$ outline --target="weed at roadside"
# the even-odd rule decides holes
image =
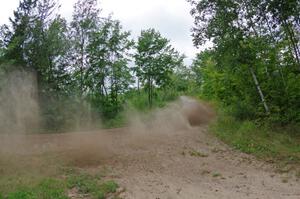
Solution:
[[[292,164],[300,164],[300,139],[292,137],[286,132],[277,132],[267,127],[263,126],[258,126],[252,121],[243,121],[237,120],[231,116],[227,115],[224,113],[219,113],[219,116],[215,123],[211,124],[211,131],[215,133],[221,140],[228,144],[232,146],[236,149],[246,153],[254,155],[265,160],[275,160],[279,163],[282,162]]]

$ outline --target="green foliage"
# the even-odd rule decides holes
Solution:
[[[66,196],[64,183],[58,180],[52,179],[45,179],[39,184],[35,187],[27,187],[21,188],[17,191],[8,194],[7,199],[67,199],[68,197]]]
[[[221,177],[223,175],[221,174],[216,172],[211,175],[216,178],[217,177]]]
[[[220,102],[224,105],[230,107],[232,115],[241,120],[246,119],[264,118],[271,123],[277,123],[286,124],[298,122],[299,115],[297,111],[298,109],[298,105],[297,101],[299,84],[299,76],[285,68],[287,74],[290,73],[283,83],[282,77],[277,69],[271,73],[271,65],[268,69],[269,74],[266,74],[266,68],[260,69],[261,63],[257,63],[256,78],[260,80],[265,80],[260,83],[259,88],[264,91],[268,91],[265,99],[270,110],[271,114],[267,115],[266,116],[263,104],[254,81],[251,74],[251,70],[244,64],[239,65],[233,69],[226,64],[226,60],[219,62],[216,57],[220,55],[216,50],[210,50],[198,55],[198,57],[195,61],[192,68],[195,75],[195,81],[198,81],[200,85],[200,92],[203,97],[207,99],[216,100]],[[239,64],[234,62],[231,64]],[[220,63],[222,67],[219,66]]]
[[[212,131],[227,144],[232,145],[236,149],[243,151],[243,152],[253,154],[261,158],[268,159],[274,159],[279,160],[290,163],[299,163],[300,159],[300,137],[294,135],[298,134],[290,129],[276,129],[266,126],[260,126],[256,124],[252,121],[247,120],[241,121],[236,119],[228,114],[226,110],[220,110],[218,115],[219,115],[217,120],[211,127]]]
[[[10,199],[32,199],[30,198],[34,199],[36,198],[32,192],[28,191],[16,191],[18,192],[12,193],[7,197]]]
[[[96,190],[97,188],[97,181],[91,176],[85,174],[82,174],[78,175],[73,175],[69,177],[68,182],[68,188],[71,189],[75,187],[78,188],[79,192],[84,194],[89,193]]]
[[[117,191],[118,185],[113,181],[108,181],[104,183],[100,186],[104,193],[115,193]]]
[[[81,101],[77,95],[67,95],[64,93],[55,93],[60,95],[54,96],[43,96],[42,100],[39,104],[42,108],[40,112],[41,120],[40,118],[41,127],[43,128],[43,132],[64,132],[72,130],[76,130],[89,129],[96,128],[100,126],[100,113],[95,109],[91,110],[91,104],[87,101]],[[99,124],[97,127],[97,122]]]
[[[5,77],[14,70],[28,71],[36,75],[36,82],[37,86],[36,97],[39,105],[41,117],[41,126],[43,132],[54,131],[66,131],[73,125],[81,127],[89,126],[89,119],[102,119],[105,126],[114,126],[124,124],[123,113],[128,104],[133,104],[139,109],[144,109],[144,105],[148,100],[148,105],[158,107],[182,93],[192,90],[191,74],[189,69],[183,65],[183,57],[170,44],[169,40],[162,37],[160,33],[153,29],[143,30],[135,47],[136,52],[133,51],[134,42],[129,31],[124,31],[120,22],[109,17],[101,17],[101,11],[97,6],[97,0],[77,0],[74,6],[73,20],[69,23],[57,13],[58,3],[54,0],[22,0],[14,13],[9,25],[2,25],[0,29],[0,76]],[[143,98],[145,90],[148,94],[147,98]],[[134,57],[135,65],[131,64]],[[137,89],[135,83],[139,84]]]
[[[106,129],[113,128],[117,128],[126,126],[128,123],[128,119],[127,121],[128,117],[127,119],[126,114],[127,109],[124,109],[124,110],[120,112],[112,118],[108,119],[106,119],[102,120],[102,126],[100,127],[104,128],[108,128]]]
[[[197,151],[193,149],[194,150],[189,151],[190,156],[197,157],[208,157],[208,155],[202,152]]]
[[[152,107],[149,107],[147,100],[148,98],[148,92],[144,90],[140,90],[140,91],[133,90],[127,93],[126,94],[127,101],[126,105],[127,105],[126,109],[133,109],[144,112],[151,110],[151,108],[162,107],[164,107],[167,103],[175,100],[180,94],[180,93],[174,90],[170,89],[164,90],[166,89],[159,90],[161,89],[157,89],[153,95]]]
[[[99,199],[104,199],[107,194],[116,192],[118,185],[113,181],[102,181],[98,175],[91,175],[84,172],[80,172],[76,169],[73,169],[64,171],[65,178],[40,178],[34,182],[24,180],[21,184],[19,181],[19,176],[10,176],[10,179],[15,181],[20,184],[12,189],[6,190],[5,195],[0,194],[0,198],[13,199],[65,199],[69,198],[67,195],[67,190],[74,188],[80,192],[77,194],[85,194],[92,198]]]
[[[137,43],[137,51],[135,55],[135,60],[136,66],[134,70],[138,79],[138,84],[140,84],[146,88],[148,93],[148,103],[151,108],[153,104],[153,100],[154,92],[155,87],[162,88],[166,88],[171,82],[171,76],[174,72],[175,68],[183,64],[183,56],[173,49],[168,40],[162,37],[159,32],[158,32],[153,29],[147,29],[149,30],[142,31]]]
[[[197,47],[209,40],[213,41],[214,47],[199,54],[195,60],[192,67],[195,77],[195,82],[201,87],[200,92],[205,98],[219,101],[225,106],[231,107],[232,115],[239,119],[251,119],[258,118],[275,124],[279,123],[285,125],[299,122],[299,86],[300,82],[299,75],[300,63],[299,58],[300,54],[299,43],[299,21],[296,20],[295,13],[299,11],[299,1],[294,1],[281,3],[272,1],[242,1],[232,0],[223,2],[215,0],[210,1],[206,0],[202,0],[198,1],[190,0],[193,6],[191,13],[195,18],[195,27],[193,31],[194,43]]]
[[[104,23],[99,29],[93,33],[90,39],[90,44],[88,47],[89,59],[91,66],[87,71],[87,85],[90,91],[91,102],[102,108],[101,113],[105,118],[110,119],[116,117],[121,110],[125,99],[121,96],[129,89],[129,86],[132,82],[132,78],[130,69],[128,65],[128,60],[129,52],[135,42],[129,39],[130,33],[122,30],[122,27],[119,21],[108,19]]]
[[[110,193],[114,193],[118,187],[118,185],[114,182],[113,181],[101,182],[100,179],[96,178],[95,176],[89,175],[85,173],[82,173],[78,174],[72,174],[68,179],[68,189],[77,188],[80,194],[89,194],[94,197],[92,198],[99,199],[104,199],[106,194]]]
[[[129,108],[132,107],[134,109],[141,111],[145,111],[149,110],[148,99],[148,93],[143,90],[138,91],[134,90],[132,90],[126,94],[126,96],[128,103]],[[156,102],[153,103],[157,104]]]
[[[77,91],[80,97],[84,97],[84,94],[87,89],[86,84],[86,78],[87,69],[91,66],[88,60],[88,46],[90,42],[91,35],[95,32],[100,23],[99,18],[100,11],[97,7],[97,0],[77,0],[74,6],[73,19],[70,25],[71,30],[69,34],[71,37],[71,47],[69,57],[70,64],[73,70],[72,73],[74,86],[78,89]]]
[[[14,18],[10,19],[12,27],[12,30],[8,29],[7,25],[6,28],[5,40],[7,40],[6,44],[5,48],[6,47],[3,61],[5,62],[9,61],[15,65],[20,66],[26,66],[26,60],[25,62],[26,57],[24,57],[24,52],[27,47],[25,43],[29,36],[29,30],[32,25],[31,19],[34,17],[34,12],[37,7],[37,0],[23,0],[25,1],[20,1],[19,6],[15,12],[14,10]]]

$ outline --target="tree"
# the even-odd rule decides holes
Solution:
[[[24,0],[19,2],[19,6],[15,12],[14,10],[14,18],[10,18],[10,21],[12,29],[8,29],[8,26],[6,26],[7,30],[6,39],[7,40],[6,47],[6,51],[4,57],[5,61],[10,61],[12,64],[20,67],[24,67],[28,66],[26,62],[26,57],[24,52],[27,45],[27,42],[29,38],[29,28],[32,27],[32,22],[34,18],[34,12],[37,6],[37,0]]]
[[[151,108],[153,101],[154,87],[166,87],[170,82],[170,76],[173,72],[176,67],[177,66],[182,64],[184,56],[180,55],[169,43],[167,39],[162,37],[161,34],[153,29],[149,29],[141,32],[136,48],[137,52],[134,56],[136,65],[135,69],[134,69],[139,82],[140,80],[147,90],[148,94],[148,103]]]
[[[10,20],[11,25],[3,25],[1,29],[1,42],[2,46],[1,51],[2,54],[0,59],[1,63],[1,73],[9,73],[15,69],[23,71],[24,70],[34,74],[37,80],[37,99],[40,106],[40,113],[44,115],[43,119],[45,123],[52,123],[55,127],[60,117],[55,117],[55,113],[59,114],[58,102],[68,91],[67,85],[70,80],[69,70],[67,56],[70,44],[67,36],[68,26],[66,21],[57,14],[57,7],[59,7],[56,0],[23,0],[14,13],[14,18]]]
[[[60,73],[58,63],[61,59],[66,53],[66,43],[67,38],[65,37],[67,29],[66,21],[59,16],[54,13],[57,5],[57,2],[54,0],[39,0],[37,3],[37,11],[34,18],[32,27],[30,29],[30,40],[28,41],[28,45],[25,50],[25,54],[27,58],[27,64],[34,67],[37,74],[38,82],[41,92],[41,88],[45,93],[58,89],[58,83],[56,78],[58,73]],[[62,72],[65,69],[61,68]]]
[[[14,13],[14,19],[10,19],[12,29],[7,26],[2,26],[2,32],[4,36],[2,36],[2,42],[5,46],[3,60],[11,64],[23,69],[34,71],[37,76],[39,91],[45,90],[48,91],[57,88],[57,83],[55,79],[58,66],[57,62],[59,62],[66,52],[66,36],[65,38],[67,24],[62,18],[54,13],[58,3],[54,0],[25,0],[20,2],[18,9]]]
[[[85,91],[85,74],[86,70],[90,65],[88,59],[87,47],[89,44],[90,37],[95,31],[100,24],[99,17],[100,11],[97,7],[97,0],[78,0],[76,4],[74,5],[73,20],[71,23],[71,35],[73,47],[72,52],[72,57],[71,59],[74,70],[74,75],[76,80],[78,80],[80,95],[82,98]]]
[[[92,91],[92,95],[97,96],[102,103],[103,114],[109,117],[115,116],[119,112],[123,102],[120,98],[120,95],[124,94],[128,89],[129,86],[132,82],[132,78],[128,64],[129,58],[129,52],[135,43],[129,38],[130,32],[123,31],[119,21],[115,21],[111,19],[107,19],[99,29],[91,35],[88,48],[88,58],[91,65],[87,72],[88,76],[88,83],[90,91]]]
[[[4,57],[7,44],[6,43],[8,32],[8,27],[5,25],[1,25],[0,28],[0,66],[4,61]]]
[[[208,74],[215,74],[213,79],[222,81],[221,89],[214,89],[216,93],[213,94],[223,103],[234,107],[241,110],[254,110],[256,116],[267,117],[284,123],[299,120],[300,115],[292,112],[299,109],[299,103],[293,100],[295,96],[299,96],[294,92],[300,82],[293,85],[288,82],[299,82],[299,17],[298,15],[300,6],[299,1],[265,0],[267,1],[245,0],[228,0],[224,1],[214,0],[189,0],[193,6],[191,13],[195,20],[195,25],[193,29],[193,39],[195,46],[199,46],[208,41],[212,41],[214,45],[212,59],[216,65],[208,67],[204,66],[202,61],[198,63],[204,68],[197,71]],[[214,83],[205,78],[203,78],[210,83]],[[202,84],[207,85],[207,83],[202,80]],[[198,74],[202,77],[206,75]]]
[[[44,76],[48,76],[47,77],[48,84],[52,90],[56,92],[65,91],[69,80],[70,82],[69,66],[68,59],[67,59],[70,46],[71,46],[70,42],[68,38],[68,32],[67,34],[68,29],[66,20],[58,16],[49,24],[49,28],[45,31],[45,50],[46,58],[48,59],[47,64],[48,62],[48,67]]]

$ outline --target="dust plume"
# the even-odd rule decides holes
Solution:
[[[183,133],[188,133],[187,129],[194,128],[199,128],[196,126],[206,125],[213,116],[212,112],[209,108],[195,100],[188,97],[181,97],[176,101],[171,103],[164,108],[154,110],[147,114],[131,110],[127,112],[128,123],[127,127],[116,129],[107,130],[104,129],[91,132],[91,131],[72,133],[59,134],[33,135],[27,135],[23,142],[23,148],[18,147],[18,154],[22,156],[29,156],[43,158],[44,154],[48,155],[44,157],[49,157],[49,154],[54,154],[59,160],[60,164],[65,165],[82,167],[89,166],[96,166],[112,161],[117,157],[122,155],[122,149],[131,150],[141,150],[155,144],[160,143],[164,140],[167,141],[170,136]]]
[[[61,135],[59,141],[64,143],[60,149],[62,155],[64,153],[65,159],[69,164],[79,166],[91,166],[100,165],[105,162],[114,160],[114,158],[120,155],[120,148],[137,150],[141,150],[152,145],[162,142],[162,140],[168,140],[168,138],[180,134],[189,132],[188,129],[197,128],[203,125],[207,125],[209,121],[213,118],[213,113],[209,106],[205,105],[194,99],[182,96],[176,101],[169,104],[164,108],[155,109],[149,113],[141,113],[130,109],[126,114],[128,121],[127,127],[115,129],[105,130],[104,129],[93,132],[69,133],[70,134]]]
[[[23,133],[27,133],[32,132],[33,129],[38,129],[39,125],[39,108],[36,97],[37,93],[36,92],[36,78],[32,73],[26,72],[17,71],[9,74],[6,78],[1,81],[0,89],[0,133],[18,134]]]
[[[155,133],[162,134],[169,134],[173,132],[181,131],[185,129],[208,124],[214,116],[212,109],[207,105],[202,102],[201,103],[197,100],[186,96],[182,96],[174,102],[170,103],[164,108],[157,109],[153,111],[148,114],[142,114],[136,111],[136,112],[132,111],[128,113],[129,123],[129,128],[134,132],[138,134],[148,133],[155,134]]]
[[[70,129],[73,131],[77,131],[85,129],[98,128],[100,119],[92,114],[88,103],[81,103],[82,106],[78,106],[78,104],[66,99],[62,100],[58,100],[49,94],[48,99],[42,98],[38,99],[38,90],[36,74],[32,72],[19,70],[8,73],[6,76],[1,78],[0,85],[0,172],[3,168],[3,164],[8,165],[8,168],[24,164],[27,160],[28,157],[34,157],[35,162],[44,162],[44,155],[48,157],[48,153],[53,154],[57,152],[64,152],[74,148],[82,149],[86,146],[91,146],[81,138],[79,139],[75,136],[61,136],[58,134],[44,134],[51,127],[57,128],[56,125],[63,130]],[[13,160],[9,165],[7,159]],[[37,156],[40,161],[35,161]]]

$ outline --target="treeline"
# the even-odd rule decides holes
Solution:
[[[72,22],[68,22],[58,12],[60,5],[56,0],[22,0],[10,19],[10,23],[2,25],[0,31],[0,69],[1,79],[5,79],[8,74],[16,70],[35,73],[37,80],[37,99],[40,106],[43,126],[47,129],[58,130],[74,122],[83,124],[88,122],[89,117],[102,117],[102,119],[113,119],[121,112],[128,99],[138,95],[143,99],[148,99],[143,103],[151,107],[159,91],[165,95],[175,90],[182,91],[189,87],[174,86],[186,81],[184,76],[180,75],[186,68],[183,63],[184,56],[175,50],[170,44],[169,40],[163,37],[154,29],[143,30],[137,41],[133,41],[129,32],[123,29],[121,23],[110,16],[106,17],[102,15],[96,0],[78,0],[74,7]]]
[[[195,24],[193,30],[194,46],[200,46],[208,41],[213,43],[213,47],[199,54],[193,64],[193,71],[195,72],[198,85],[201,85],[200,90],[201,94],[209,99],[215,100],[223,104],[237,119],[247,119],[259,121],[267,121],[277,125],[283,125],[300,122],[300,0],[265,0],[261,1],[251,0],[201,0],[199,1],[189,0],[193,7],[191,13],[195,19]]]
[[[129,31],[125,31],[120,22],[109,16],[103,16],[96,0],[78,0],[74,7],[72,21],[67,21],[59,13],[59,3],[55,0],[22,0],[10,19],[10,23],[2,25],[0,29],[0,75],[2,80],[10,73],[17,70],[35,73],[37,80],[37,97],[44,128],[58,130],[75,122],[81,126],[91,119],[101,117],[103,121],[117,118],[124,108],[132,104],[139,109],[160,105],[160,102],[173,99],[178,95],[187,93],[218,101],[236,118],[243,120],[248,119],[282,125],[300,123],[300,1],[266,0],[262,1],[248,0],[189,0],[192,6],[191,14],[196,20],[192,31],[194,44],[198,47],[208,42],[212,43],[213,47],[198,54],[190,68],[183,64],[184,56],[171,46],[169,40],[153,29],[143,30],[136,42],[132,39]],[[0,88],[4,85],[1,80]]]

